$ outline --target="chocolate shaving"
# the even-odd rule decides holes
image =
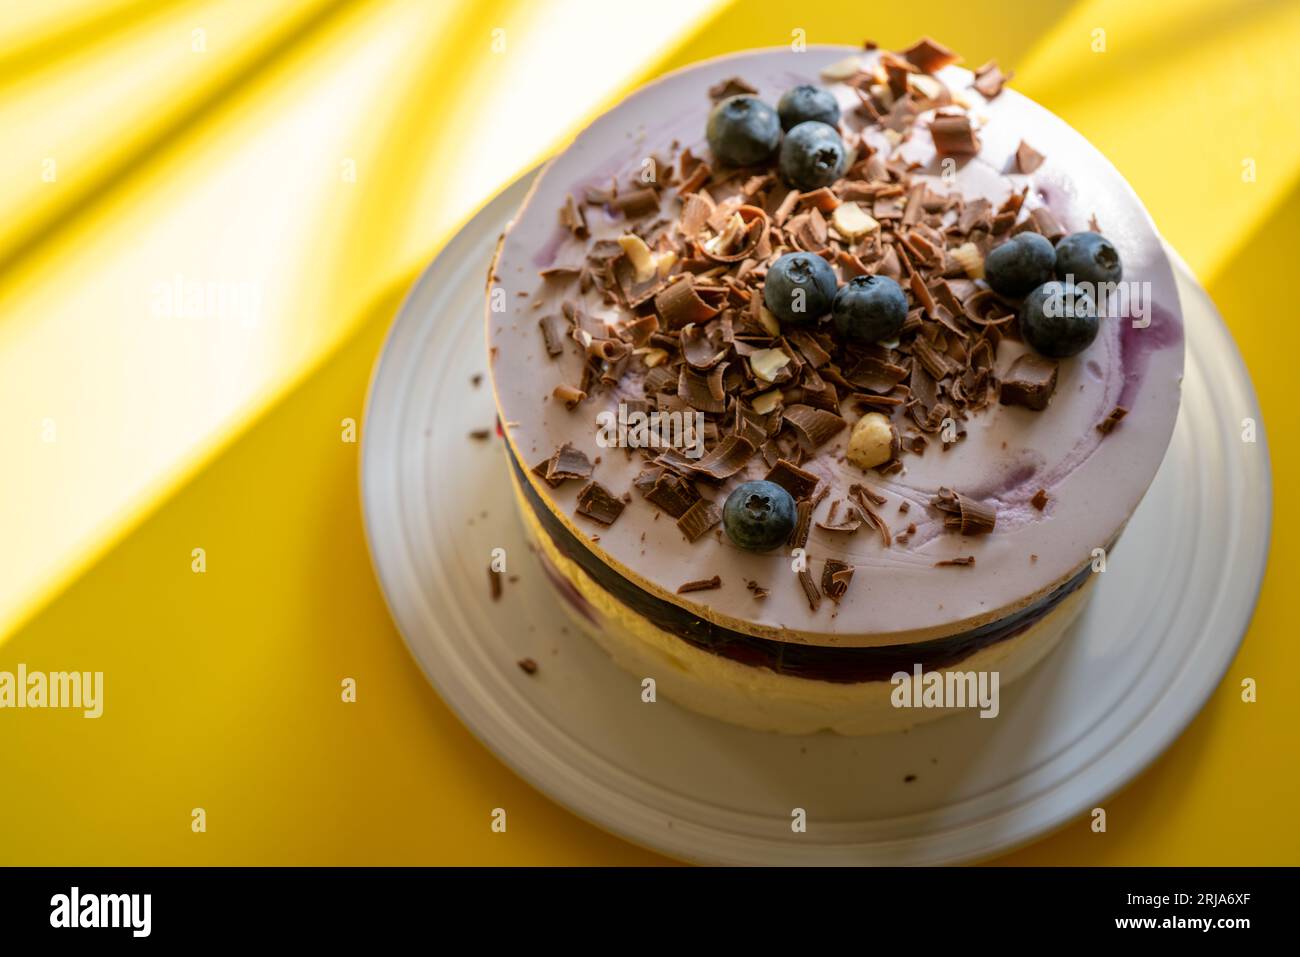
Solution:
[[[835,559],[827,559],[824,563],[821,584],[822,592],[838,604],[841,599],[846,592],[854,574],[855,567]]]
[[[501,573],[489,564],[488,570],[490,589],[490,593],[492,601],[498,601],[501,597],[503,588],[501,580]]]
[[[709,88],[708,93],[711,100],[715,102],[732,96],[745,94],[752,95],[757,94],[758,90],[739,77],[730,77]]]
[[[958,62],[961,58],[951,50],[929,37],[924,37],[911,47],[901,52],[903,57],[923,73],[932,74],[945,67]]]
[[[686,460],[686,468],[694,473],[716,481],[720,481],[730,477],[743,469],[755,452],[755,447],[743,436],[732,434],[722,439],[715,448],[697,461]]]
[[[996,509],[988,504],[976,501],[945,487],[941,487],[936,495],[931,501],[931,505],[945,515],[944,524],[946,529],[959,531],[963,535],[987,534],[994,529],[996,521]]]
[[[868,523],[874,527],[880,535],[884,547],[889,548],[892,544],[892,534],[885,520],[874,508],[872,499],[875,494],[865,486],[858,484],[850,485],[849,495],[862,513]]]
[[[747,589],[751,592],[755,600],[761,600],[766,598],[769,593],[767,589],[756,582],[752,580],[747,580],[746,585]]]
[[[560,356],[563,352],[563,339],[567,324],[562,317],[553,314],[541,318],[538,323],[543,336],[544,344],[547,354],[552,358]]]
[[[1044,489],[1039,488],[1031,500],[1031,505],[1037,510],[1042,511],[1046,506],[1049,500],[1049,497]]]
[[[552,485],[557,485],[568,479],[576,479],[583,480],[589,478],[594,470],[594,466],[586,454],[569,443],[565,443],[556,450],[547,462],[544,476]]]
[[[1105,419],[1096,426],[1097,430],[1104,435],[1110,434],[1113,430],[1128,413],[1128,409],[1122,406],[1115,406]]]
[[[1025,353],[1016,359],[1001,382],[999,400],[1002,405],[1020,405],[1036,411],[1045,409],[1057,385],[1058,365],[1055,361],[1041,357],[1033,353]]]
[[[682,211],[679,218],[679,227],[683,235],[688,238],[694,238],[708,221],[717,206],[706,193],[694,193],[687,196],[683,203]]]
[[[786,334],[786,339],[793,344],[807,362],[814,368],[819,369],[827,364],[831,358],[830,354],[817,340],[811,333],[801,330],[794,330]]]
[[[973,566],[975,563],[975,556],[963,556],[939,561],[934,563],[934,567],[946,567],[950,566],[959,567]]]
[[[690,542],[695,542],[707,532],[721,521],[722,511],[712,502],[701,497],[684,513],[677,520],[678,527]]]
[[[858,484],[854,486],[860,493],[863,496],[875,506],[883,506],[888,502],[887,497],[877,492],[865,484]]]
[[[560,282],[568,282],[578,278],[584,267],[577,265],[555,265],[539,271],[539,275],[545,280],[556,280]]]
[[[775,483],[788,491],[796,501],[810,497],[820,480],[817,476],[802,469],[785,459],[778,459],[765,476],[765,480]]]
[[[693,409],[709,413],[722,413],[726,407],[722,398],[718,397],[710,386],[709,379],[692,371],[688,365],[683,364],[679,374],[677,394],[680,399]]]
[[[1031,174],[1039,168],[1046,158],[1021,139],[1015,155],[1016,167],[1020,173]]]
[[[1043,205],[1030,210],[1030,221],[1034,229],[1054,243],[1066,234],[1066,229],[1049,209]]]
[[[659,329],[658,319],[654,314],[639,317],[625,325],[623,331],[633,347],[638,348],[644,347]]]
[[[737,263],[755,254],[766,238],[769,226],[767,214],[762,209],[748,205],[743,205],[732,211],[732,215],[739,217],[743,223],[743,230],[734,243],[729,245],[726,251],[714,248],[708,243],[700,245],[700,252],[707,259],[717,263],[728,264]]]
[[[696,371],[706,372],[714,368],[727,354],[725,343],[717,344],[711,341],[704,328],[698,325],[690,325],[681,331],[682,354],[688,364]]]
[[[836,515],[838,502],[832,502],[831,509],[826,518],[815,523],[818,528],[831,532],[842,532],[850,534],[855,533],[863,523],[863,519],[856,509],[850,506],[846,508],[844,516],[837,518]]]
[[[587,397],[587,393],[580,389],[570,385],[561,383],[553,391],[554,397],[562,401],[568,410],[572,411],[581,402]]]
[[[1014,73],[1003,74],[995,60],[990,60],[975,71],[975,80],[972,85],[981,95],[988,99],[996,98],[1001,92],[1005,85],[1013,77]]]
[[[694,485],[689,479],[660,468],[658,477],[644,493],[646,499],[675,518],[681,518],[701,497]]]
[[[563,480],[553,480],[546,477],[549,467],[553,457],[549,457],[532,467],[530,471],[546,482],[551,488],[557,488],[562,484]]]
[[[721,587],[721,579],[719,575],[715,575],[710,578],[691,581],[682,584],[677,590],[677,594],[684,594],[697,591],[710,590],[716,589]]]
[[[654,297],[655,308],[659,315],[665,328],[669,330],[677,330],[690,323],[701,323],[715,316],[720,310],[701,299],[695,288],[693,277],[688,274],[660,290]]]
[[[794,404],[785,409],[783,413],[784,421],[793,428],[800,445],[805,453],[810,453],[847,427],[847,421],[838,415],[803,404]]]
[[[640,188],[621,194],[612,200],[609,205],[622,213],[629,219],[638,219],[658,210],[660,206],[659,194],[652,188]]]
[[[809,499],[801,499],[796,504],[796,523],[787,542],[791,548],[802,548],[806,546],[811,527],[811,518],[813,506]]]
[[[653,396],[663,393],[676,393],[679,375],[673,369],[666,365],[660,365],[652,368],[648,371],[643,382],[643,390],[647,396]]]
[[[798,578],[806,596],[811,611],[816,612],[819,608],[821,599],[821,595],[818,591],[817,586],[807,568],[801,568],[798,574]]]
[[[575,201],[572,195],[568,195],[559,215],[559,221],[562,226],[570,231],[575,238],[584,239],[588,236],[588,228],[584,211]]]
[[[605,525],[612,525],[624,509],[625,503],[620,499],[615,497],[599,483],[591,481],[578,493],[576,509],[578,513]]]
[[[938,114],[930,123],[930,130],[936,151],[942,156],[974,156],[979,152],[980,144],[973,131],[969,117],[965,115]]]
[[[522,671],[529,675],[537,674],[538,668],[538,664],[534,659],[528,657],[517,660],[517,665]]]

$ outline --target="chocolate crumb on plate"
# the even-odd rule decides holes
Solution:
[[[534,659],[526,657],[518,660],[517,663],[518,667],[528,675],[536,674],[538,670],[538,665]]]
[[[1042,511],[1045,507],[1049,499],[1045,489],[1039,488],[1031,500],[1031,505],[1036,509]]]
[[[715,575],[710,578],[691,581],[682,584],[677,590],[677,594],[684,594],[692,592],[717,589],[721,587],[721,579],[719,575]]]
[[[498,601],[501,597],[503,588],[501,580],[501,573],[489,565],[488,569],[490,588],[490,593],[493,601]]]
[[[479,430],[474,430],[469,433],[470,438],[477,441],[487,441],[491,436],[493,430],[487,429],[477,429]]]
[[[962,567],[973,566],[975,563],[975,556],[963,556],[944,560],[933,563],[935,567]]]
[[[757,581],[749,580],[745,583],[747,588],[752,594],[755,600],[760,600],[765,599],[769,593],[767,589],[756,582]]]

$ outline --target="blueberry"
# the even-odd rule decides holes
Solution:
[[[841,111],[837,100],[827,89],[804,83],[785,92],[778,102],[777,109],[782,128],[787,131],[806,121],[818,121],[837,128],[840,119]]]
[[[1072,282],[1093,284],[1118,282],[1124,273],[1117,249],[1106,238],[1095,232],[1081,232],[1068,235],[1059,241],[1056,247],[1056,275],[1062,279],[1070,278]]]
[[[739,547],[753,551],[768,551],[786,542],[796,523],[796,506],[792,495],[783,487],[767,480],[743,482],[728,496],[723,509],[723,526],[730,540]]]
[[[793,252],[781,256],[768,269],[763,289],[765,306],[782,322],[797,324],[814,322],[828,313],[837,294],[837,279],[829,264],[818,255],[806,252]]]
[[[1025,299],[1019,313],[1020,332],[1024,340],[1040,354],[1053,358],[1066,358],[1082,352],[1095,338],[1099,329],[1098,311],[1092,298],[1086,290],[1065,282],[1049,281],[1032,290]]]
[[[897,282],[885,276],[857,276],[839,290],[833,301],[831,313],[835,330],[842,336],[862,342],[877,342],[895,337],[905,321],[908,309],[906,296]]]
[[[714,158],[723,164],[733,166],[746,166],[760,163],[768,159],[776,149],[781,137],[781,127],[778,115],[770,106],[753,96],[739,95],[721,100],[711,112],[707,124],[707,138]]]
[[[1003,295],[1011,297],[1019,297],[1053,278],[1053,270],[1056,263],[1056,254],[1051,242],[1041,235],[1033,232],[1022,232],[992,250],[985,259],[985,279],[994,290]]]
[[[780,173],[787,183],[795,188],[806,192],[830,185],[843,174],[846,163],[846,150],[837,130],[823,122],[809,121],[794,126],[786,135],[781,145],[779,160]]]

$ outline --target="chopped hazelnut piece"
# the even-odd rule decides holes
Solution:
[[[756,351],[750,355],[750,362],[755,376],[763,381],[774,382],[778,373],[790,362],[790,356],[780,349],[765,349]]]
[[[862,209],[856,202],[846,202],[837,207],[832,215],[832,224],[838,233],[847,240],[853,241],[880,228],[879,223],[866,213]]]
[[[847,451],[847,457],[850,462],[865,470],[882,465],[894,458],[895,442],[895,432],[889,418],[878,412],[868,412],[859,419],[852,430]]]

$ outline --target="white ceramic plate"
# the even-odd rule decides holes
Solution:
[[[433,685],[476,735],[525,779],[581,816],[629,840],[690,861],[735,864],[939,864],[981,859],[1030,840],[1090,809],[1137,774],[1177,737],[1216,687],[1235,654],[1254,607],[1268,550],[1271,500],[1268,456],[1262,428],[1254,445],[1242,442],[1242,419],[1261,419],[1252,386],[1231,337],[1207,296],[1175,256],[1188,347],[1182,409],[1164,465],[1112,556],[1085,614],[1056,651],[1036,671],[1003,693],[999,718],[981,721],[973,712],[899,734],[872,738],[788,737],[742,730],[683,711],[668,702],[641,703],[639,679],[622,671],[569,623],[524,541],[500,440],[474,441],[469,432],[493,427],[495,415],[489,382],[472,389],[470,376],[485,372],[483,305],[486,270],[497,238],[526,193],[527,177],[496,198],[458,234],[420,278],[397,317],[372,378],[364,429],[362,495],[371,556],[393,617]],[[499,602],[491,601],[487,570],[493,548],[506,548],[509,581]],[[806,833],[791,830],[792,809],[806,809]],[[526,656],[541,666],[529,677],[516,664]]]

